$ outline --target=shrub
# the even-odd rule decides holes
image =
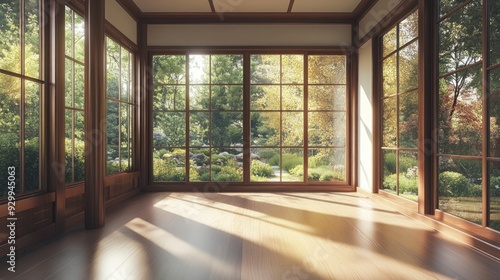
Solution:
[[[289,173],[296,176],[301,177],[303,176],[303,170],[304,168],[302,164],[298,165],[290,170]]]
[[[215,174],[212,171],[212,177],[213,181],[224,182],[235,182],[242,181],[243,177],[243,173],[241,169],[239,169],[233,166],[223,166],[219,172]]]
[[[326,172],[321,175],[319,179],[321,181],[332,181],[339,178],[336,178],[336,174],[332,171],[328,171],[330,172]]]
[[[277,154],[276,154],[268,160],[268,164],[270,164],[272,166],[279,166],[280,164],[280,156],[278,152]]]
[[[383,159],[384,173],[388,173],[387,174],[383,174],[386,175],[395,174],[396,172],[396,154],[394,153],[389,153],[384,155]]]
[[[154,181],[173,181],[177,182],[185,180],[185,171],[183,167],[177,167],[173,162],[165,160],[159,159],[153,159],[153,175]]]
[[[74,158],[72,158],[72,139],[68,138],[65,138],[65,158],[66,182],[72,182],[72,160],[74,160],[74,182],[84,181],[84,174],[85,168],[84,161],[85,149],[85,145],[84,141],[77,139],[73,139],[74,143]]]
[[[279,160],[279,151],[271,149],[261,149],[263,150],[259,150],[258,154],[260,158],[266,161],[270,164],[269,160],[278,155],[277,159]],[[277,164],[271,164],[274,165],[279,165]]]
[[[385,177],[383,183],[383,188],[385,189],[389,189],[393,191],[396,191],[397,183],[397,174],[392,174],[390,175]]]
[[[400,173],[405,173],[409,170],[407,169],[413,168],[418,166],[418,161],[416,158],[412,157],[410,157],[400,156],[399,161],[400,169]]]
[[[274,175],[274,171],[270,165],[257,160],[252,160],[251,163],[251,174],[255,176],[269,178],[273,176]]]
[[[490,196],[492,197],[496,197],[500,196],[500,177],[491,177],[490,182]]]
[[[417,194],[418,192],[418,184],[417,177],[415,176],[409,177],[404,174],[406,173],[400,173],[399,180],[399,189],[400,193]]]
[[[309,170],[308,179],[312,181],[318,181],[320,179],[321,175],[321,174],[314,170]]]
[[[292,154],[283,154],[282,163],[282,169],[288,172],[295,167],[303,164],[303,157],[298,155]]]
[[[465,176],[460,173],[450,171],[446,171],[439,174],[439,180],[438,185],[439,183],[438,192],[439,196],[447,197],[448,196],[468,196],[470,192],[469,189],[469,185],[470,185],[468,180]]]

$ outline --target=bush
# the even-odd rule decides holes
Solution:
[[[296,176],[301,177],[303,176],[303,170],[304,168],[302,164],[298,165],[290,170],[289,173]]]
[[[399,180],[399,192],[401,193],[414,194],[418,194],[418,184],[417,177],[415,176],[409,177],[404,174],[405,173],[400,173]]]
[[[212,181],[225,182],[237,182],[242,181],[243,177],[243,173],[242,170],[237,168],[233,166],[223,166],[220,171],[221,172],[215,173],[214,173],[212,169]]]
[[[257,160],[252,160],[251,163],[251,174],[255,176],[269,178],[273,176],[274,175],[274,171],[270,165]]]
[[[272,158],[277,156],[278,162],[279,160],[279,151],[272,149],[263,149],[258,151],[258,154],[260,158],[266,161],[270,164],[270,162],[269,162]],[[272,165],[279,165],[277,164],[271,164]]]
[[[290,170],[299,165],[303,165],[303,157],[298,155],[292,154],[283,154],[282,161],[282,169],[288,172],[290,172]]]
[[[416,158],[412,157],[410,157],[400,156],[399,161],[400,169],[400,173],[406,173],[410,168],[414,168],[418,166],[418,161]]]
[[[458,172],[446,171],[439,174],[439,180],[438,195],[443,197],[456,196],[454,197],[461,196],[470,196],[470,189],[469,191],[470,184],[468,180],[465,176]]]
[[[338,179],[337,177],[336,179],[336,174],[332,171],[328,171],[330,172],[326,172],[321,175],[319,179],[321,181],[332,181]]]
[[[499,197],[500,195],[500,177],[491,177],[490,182],[490,196],[493,197]]]
[[[390,175],[385,177],[383,183],[383,189],[389,189],[393,191],[396,191],[397,185],[397,174],[392,174]]]
[[[314,170],[309,170],[308,179],[312,181],[318,181],[320,179],[321,175],[321,174]]]
[[[65,164],[66,176],[65,174],[66,182],[68,183],[72,182],[72,171],[74,171],[74,182],[79,182],[84,180],[85,164],[84,166],[85,145],[84,141],[74,138],[74,158],[72,158],[72,139],[68,138],[65,138]],[[74,160],[74,170],[72,170],[72,160]]]
[[[389,154],[384,154],[383,158],[384,174],[384,175],[388,176],[391,174],[395,174],[396,172],[396,154],[394,153],[387,153]]]
[[[153,159],[153,177],[154,181],[163,181],[176,182],[185,181],[185,169],[182,167],[178,167],[171,161],[159,159]]]

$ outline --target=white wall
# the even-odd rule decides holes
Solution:
[[[106,0],[105,5],[105,19],[120,31],[128,38],[137,45],[137,23],[123,8],[123,7],[114,0]]]
[[[374,28],[383,18],[389,14],[389,12],[393,10],[402,0],[379,0],[366,15],[360,20],[359,27],[359,37],[362,38]]]
[[[372,49],[372,41],[371,39],[359,49],[359,68],[358,109],[359,113],[358,120],[358,154],[359,158],[358,167],[358,185],[359,187],[371,192],[373,185],[373,102],[372,94],[373,90],[373,72]]]
[[[281,46],[285,47],[296,46],[350,46],[352,39],[351,25],[329,24],[306,24],[284,25],[275,24],[271,25],[257,24],[233,24],[229,25],[211,24],[198,25],[194,24],[177,24],[175,25],[148,25],[148,46],[189,46],[200,47],[223,46]]]

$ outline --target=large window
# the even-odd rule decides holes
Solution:
[[[135,97],[133,87],[133,64],[134,58],[133,54],[112,39],[107,36],[106,43],[106,51],[107,69],[106,73],[107,91],[107,174],[111,174],[119,172],[132,170],[133,122],[134,124],[133,112],[135,111],[134,104]]]
[[[346,182],[347,123],[346,56],[340,55],[268,54],[232,54],[186,55],[153,55],[153,103],[152,128],[153,148],[152,152],[153,180],[157,182],[272,182]],[[248,85],[244,81],[245,76],[250,77]],[[245,72],[245,65],[249,66],[250,73]]]
[[[15,167],[15,172],[16,194],[22,194],[42,189],[40,169],[40,150],[41,144],[40,131],[42,115],[40,106],[43,92],[44,78],[42,72],[43,50],[42,46],[41,9],[40,1],[35,0],[18,1],[0,1],[0,33],[2,37],[0,41],[0,181],[6,185],[10,181],[8,172],[10,167]],[[7,187],[1,187],[0,192],[0,197],[6,196],[8,191]]]
[[[66,6],[65,15],[65,107],[65,180],[67,184],[84,181],[84,177],[84,111],[84,79],[85,73],[84,60],[85,56],[84,31],[84,21],[83,17],[70,8]]]
[[[381,62],[382,78],[381,113],[382,119],[382,148],[381,152],[382,158],[382,176],[383,180],[382,189],[388,192],[416,201],[418,197],[418,180],[417,176],[418,154],[418,40],[418,17],[417,12],[413,12],[385,34],[382,38],[382,58]]]

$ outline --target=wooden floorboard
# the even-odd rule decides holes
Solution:
[[[8,272],[5,260],[0,266],[0,279],[201,279],[299,279],[500,279],[500,262],[433,229],[359,193],[149,193],[139,195],[108,211],[104,228],[95,230],[73,229],[62,236],[44,243],[36,248],[17,257],[16,273]]]

